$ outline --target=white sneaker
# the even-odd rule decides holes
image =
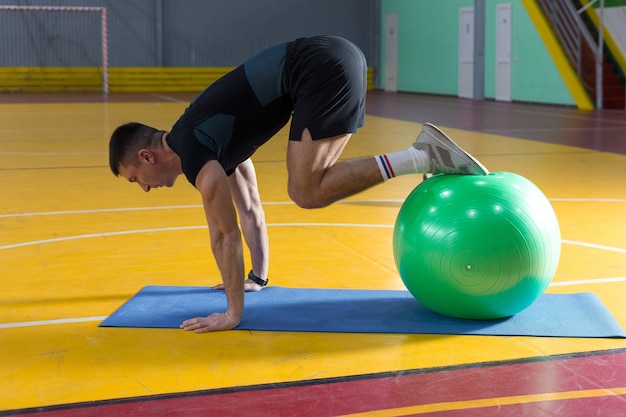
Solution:
[[[433,125],[429,123],[425,123],[421,132],[412,146],[418,150],[424,150],[428,152],[431,164],[430,169],[430,173],[435,174],[455,174],[478,175],[488,175],[489,171],[477,160],[461,148],[443,132]]]

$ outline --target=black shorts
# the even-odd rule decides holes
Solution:
[[[320,36],[300,39],[287,44],[287,58],[285,68],[285,83],[294,107],[289,136],[289,140],[300,140],[304,129],[308,128],[313,139],[319,139],[355,132],[364,125],[365,100],[367,88],[367,66],[365,56],[359,48],[345,39],[338,37]]]

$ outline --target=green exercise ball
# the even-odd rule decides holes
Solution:
[[[403,282],[412,295],[427,308],[442,315],[467,319],[497,319],[511,316],[525,309],[541,296],[552,280],[559,262],[561,243],[559,224],[552,206],[540,189],[527,179],[514,173],[498,172],[485,176],[463,175],[437,175],[422,183],[413,190],[401,207],[394,227],[393,240],[394,259]]]

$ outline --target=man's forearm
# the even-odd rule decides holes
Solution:
[[[221,274],[227,298],[228,308],[227,312],[234,320],[240,321],[243,314],[244,302],[244,276],[245,276],[241,236],[238,229],[220,237],[213,245],[213,252]]]
[[[256,213],[254,212],[247,213],[249,217],[242,216],[241,222],[245,238],[250,251],[252,264],[255,274],[263,278],[267,278],[269,266],[269,242],[266,224],[264,214],[261,207],[261,211]]]
[[[269,243],[266,220],[257,185],[255,170],[252,161],[248,159],[240,164],[234,173],[229,178],[234,201],[237,207],[242,230],[247,244],[250,251],[253,269],[256,275],[263,278],[267,277],[269,266]]]

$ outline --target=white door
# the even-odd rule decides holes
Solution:
[[[474,7],[465,7],[459,9],[459,63],[458,72],[459,76],[458,83],[458,96],[464,98],[473,98],[474,48]]]
[[[386,64],[385,69],[385,91],[396,92],[397,88],[398,58],[398,13],[388,13],[386,16],[386,34],[385,43],[386,51],[385,60]]]
[[[511,101],[511,29],[512,7],[510,3],[497,5],[496,16],[496,80],[495,99],[502,101]]]

